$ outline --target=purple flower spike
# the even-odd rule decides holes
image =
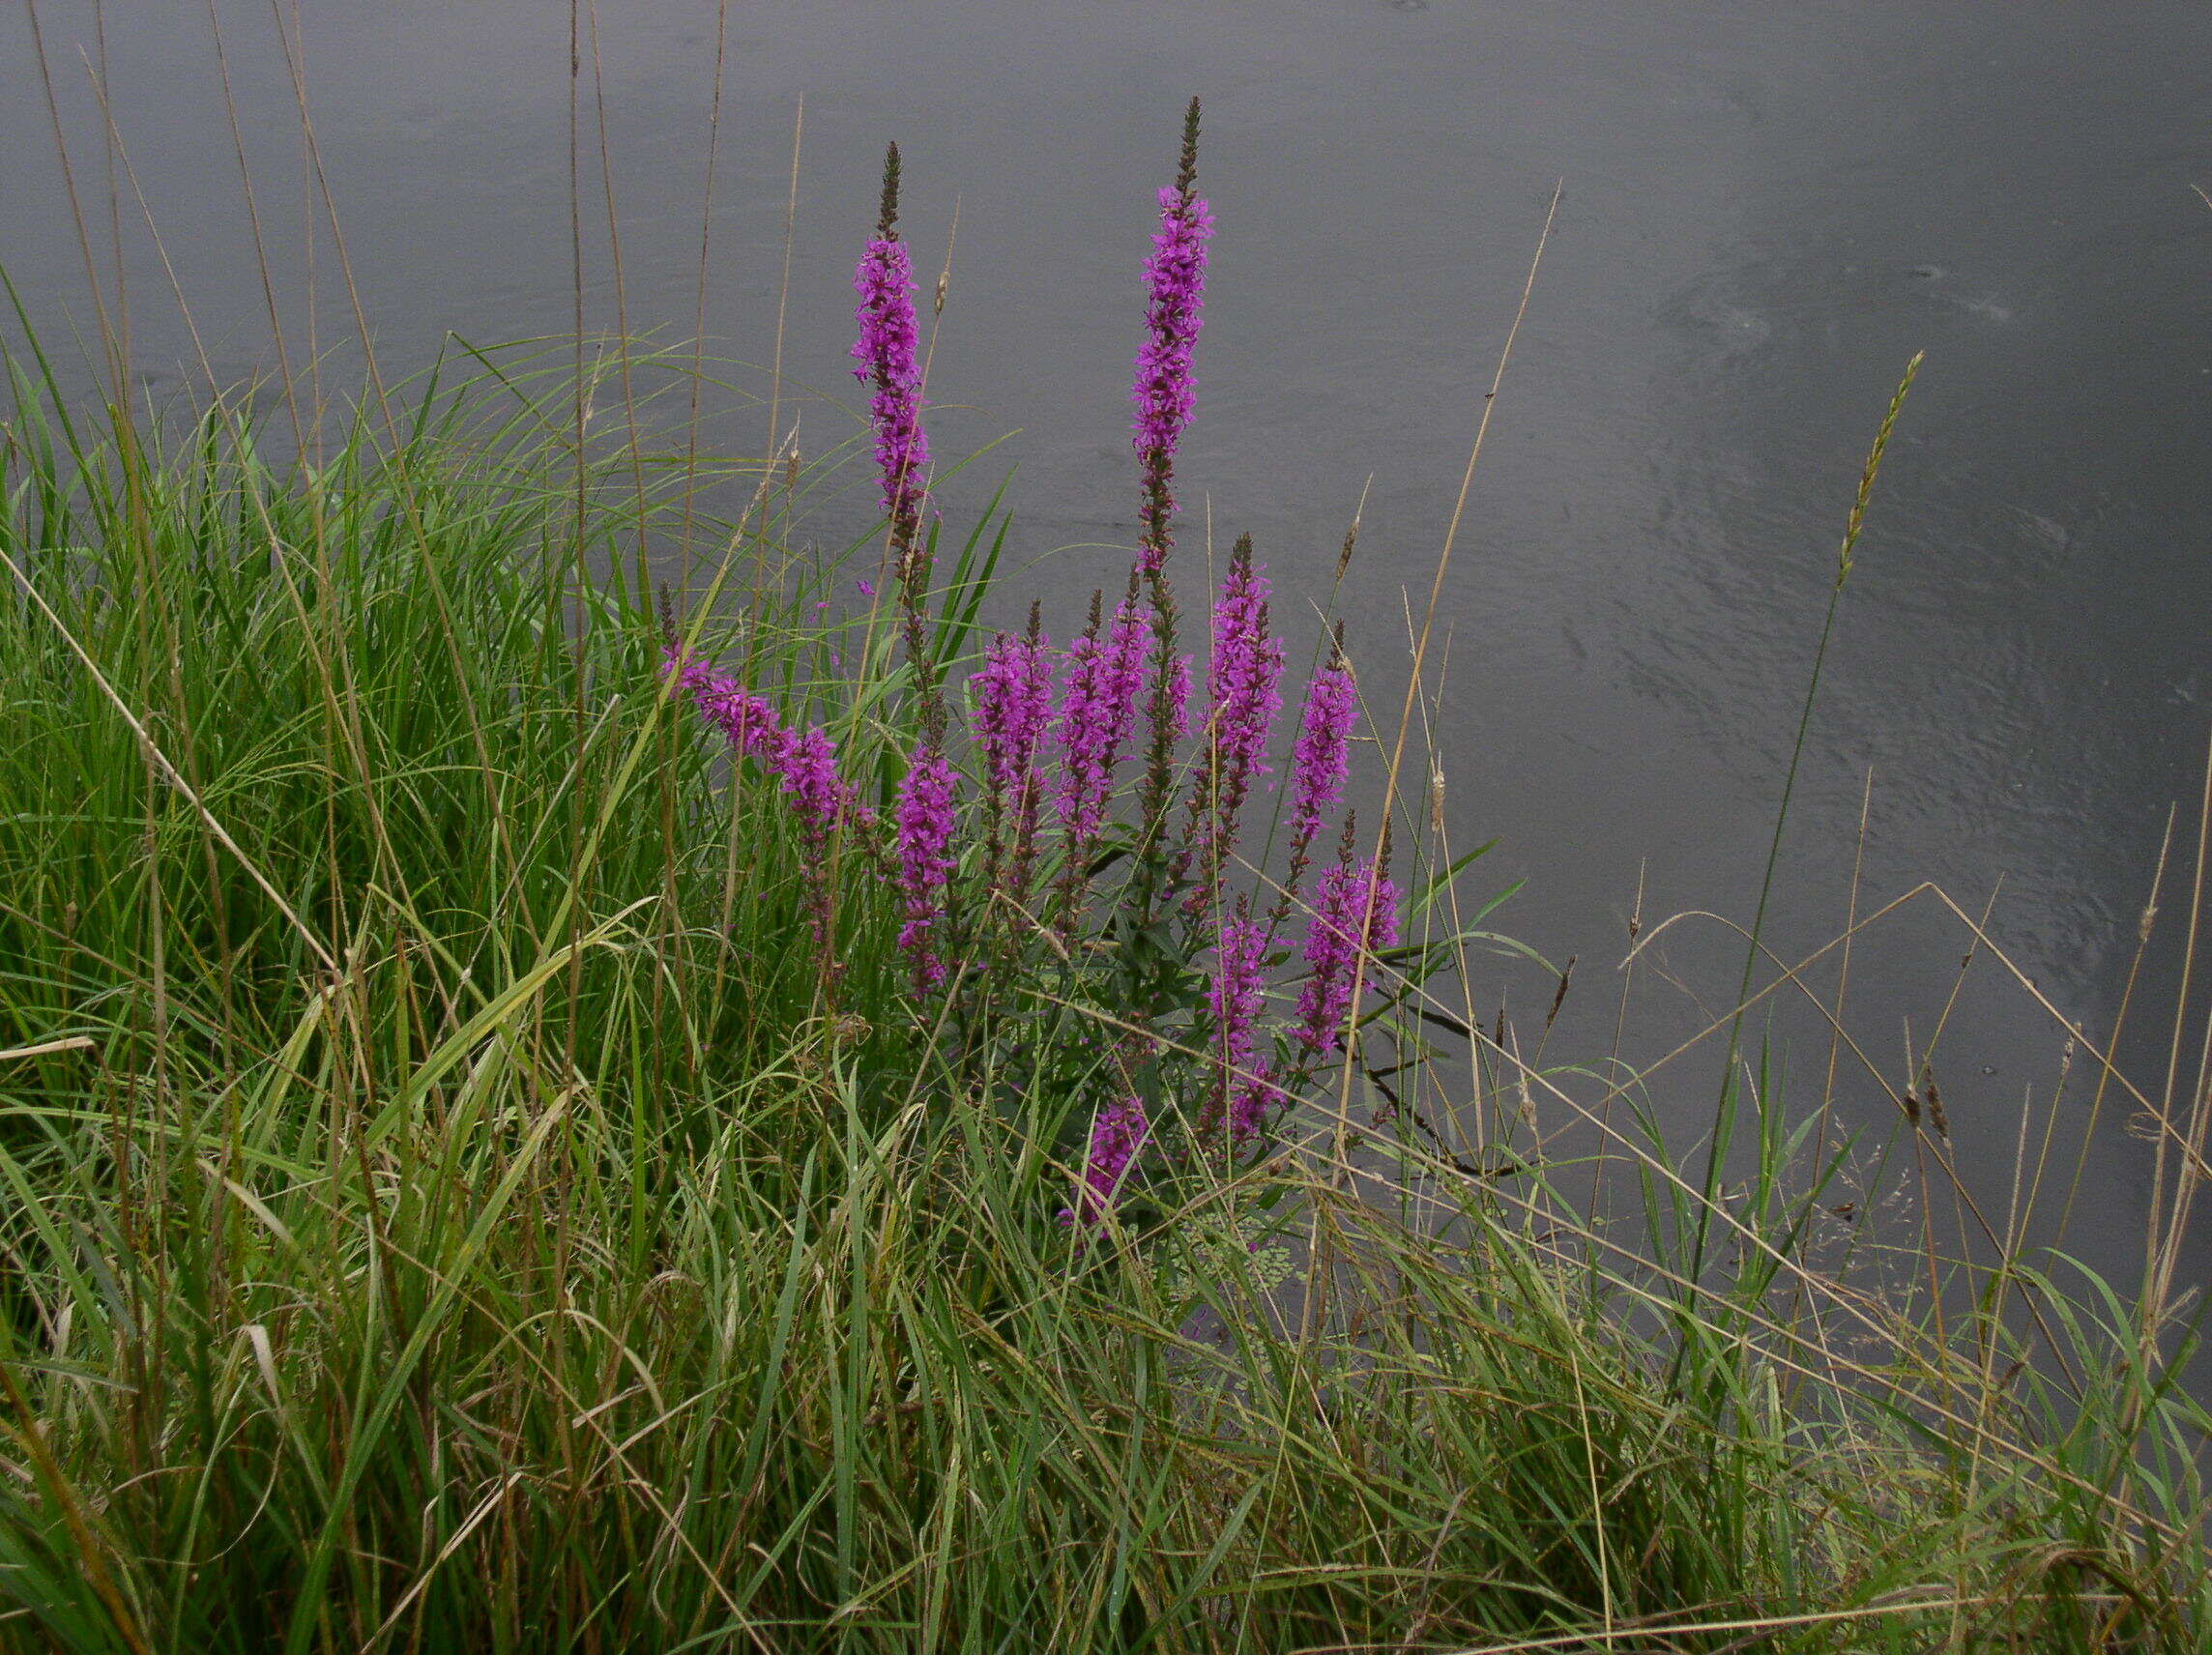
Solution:
[[[1265,1001],[1262,957],[1266,943],[1265,928],[1250,917],[1239,903],[1236,913],[1224,916],[1218,933],[1216,969],[1207,996],[1214,1026],[1214,1055],[1219,1066],[1216,1101],[1225,1113],[1233,1136],[1241,1140],[1256,1130],[1272,1089],[1254,1060],[1257,1022]]]
[[[819,725],[799,733],[782,726],[768,699],[743,689],[736,680],[672,649],[664,656],[663,671],[678,694],[688,696],[705,721],[723,735],[735,752],[754,758],[778,778],[812,843],[820,841],[841,825],[868,826],[874,818],[836,770],[834,742]]]
[[[1296,1037],[1310,1051],[1320,1057],[1340,1049],[1361,955],[1369,958],[1396,944],[1398,924],[1397,896],[1392,881],[1369,863],[1353,861],[1348,856],[1322,875],[1316,889],[1313,915],[1303,950],[1311,973],[1300,997]]]
[[[1232,1139],[1240,1142],[1253,1138],[1264,1128],[1268,1108],[1286,1095],[1274,1082],[1271,1064],[1260,1063],[1237,1087],[1230,1100],[1227,1114]]]
[[[663,673],[674,694],[689,697],[704,720],[723,736],[737,755],[752,757],[777,778],[782,792],[790,798],[806,848],[804,872],[809,922],[818,944],[828,946],[832,928],[833,905],[828,874],[832,835],[842,827],[871,828],[875,819],[837,771],[834,742],[819,725],[800,733],[782,726],[770,702],[671,646],[664,654]]]
[[[1266,772],[1266,755],[1272,720],[1281,706],[1279,686],[1284,661],[1284,645],[1268,633],[1269,581],[1252,558],[1249,537],[1240,540],[1212,616],[1212,656],[1209,671],[1209,718],[1226,777],[1248,783],[1251,774]]]
[[[930,452],[920,421],[920,374],[917,363],[918,329],[913,298],[915,287],[906,247],[894,238],[871,241],[857,267],[854,285],[860,298],[856,314],[859,333],[851,354],[859,363],[855,376],[875,386],[870,408],[884,506],[899,548],[913,547],[926,486]]]
[[[1081,1221],[1090,1228],[1101,1227],[1118,1203],[1132,1164],[1141,1153],[1149,1138],[1149,1122],[1141,1100],[1133,1095],[1100,1113],[1094,1122],[1078,1198]],[[1075,1222],[1079,1214],[1075,1209],[1063,1209],[1060,1215],[1063,1223]]]
[[[1208,678],[1209,700],[1207,732],[1210,744],[1206,778],[1211,805],[1209,872],[1216,873],[1234,838],[1235,820],[1255,774],[1267,772],[1266,755],[1275,715],[1282,706],[1279,688],[1284,663],[1283,643],[1268,632],[1268,581],[1253,560],[1249,536],[1239,538],[1212,618],[1212,651]]]
[[[983,758],[990,827],[990,882],[1019,902],[1026,895],[1041,793],[1035,756],[1051,721],[1052,702],[1049,640],[1036,627],[1036,611],[1033,608],[1031,629],[1027,635],[1001,634],[987,651],[984,664],[972,678],[974,734]],[[1010,838],[1010,859],[1002,859]]]
[[[1270,915],[1270,927],[1279,926],[1289,915],[1310,861],[1309,853],[1322,826],[1324,814],[1339,800],[1349,774],[1349,746],[1358,709],[1356,684],[1343,652],[1341,623],[1328,662],[1309,684],[1294,752],[1290,819],[1291,846],[1280,896]]]
[[[848,820],[865,822],[869,817],[836,769],[834,742],[819,725],[800,733],[781,731],[768,743],[767,764],[777,775],[802,820],[825,831]]]
[[[1187,654],[1178,654],[1169,661],[1165,669],[1165,692],[1164,696],[1166,740],[1171,745],[1186,737],[1189,728],[1188,704],[1191,688],[1191,657]]]
[[[895,232],[900,164],[895,143],[887,152],[881,213],[874,241],[869,242],[856,272],[859,335],[851,353],[860,363],[855,376],[874,386],[871,414],[904,641],[923,730],[933,747],[941,748],[946,731],[945,710],[933,653],[928,647],[927,598],[931,551],[919,526],[928,487],[929,448],[920,422],[921,374],[917,363],[918,340],[911,265]]]
[[[1049,639],[1002,633],[987,651],[984,663],[970,682],[975,697],[974,728],[975,739],[984,755],[987,780],[994,797],[1010,802],[1024,786],[1033,786],[1034,754],[1050,721],[1052,693],[1048,663]]]
[[[758,745],[782,732],[771,706],[766,699],[742,689],[733,678],[713,671],[707,663],[671,648],[664,653],[663,676],[671,682],[676,694],[690,699],[703,719],[722,734],[732,748],[741,754],[754,753]]]
[[[1058,802],[1059,815],[1072,847],[1087,847],[1100,831],[1117,764],[1121,763],[1134,729],[1138,698],[1142,690],[1148,620],[1142,606],[1132,597],[1117,607],[1107,637],[1099,639],[1095,624],[1069,647],[1067,678],[1055,729],[1062,753],[1062,773]]]
[[[953,779],[949,765],[941,753],[918,747],[899,788],[895,812],[896,841],[903,920],[896,944],[912,956],[917,994],[927,995],[942,984],[946,974],[945,965],[934,949],[934,934],[945,910],[945,896],[952,865],[949,848],[953,826]]]
[[[1309,846],[1319,830],[1324,813],[1339,800],[1349,774],[1349,745],[1357,711],[1356,686],[1340,648],[1309,686],[1294,754],[1291,819],[1295,846]]]
[[[1145,272],[1148,294],[1146,341],[1137,355],[1132,398],[1137,407],[1133,444],[1139,456],[1143,485],[1143,540],[1138,570],[1148,578],[1158,575],[1169,546],[1169,521],[1175,505],[1170,492],[1173,457],[1194,407],[1193,354],[1202,320],[1204,284],[1213,219],[1207,202],[1194,194],[1199,105],[1194,98],[1186,116],[1181,162],[1177,185],[1158,192],[1162,218]]]
[[[1147,314],[1148,337],[1135,362],[1139,371],[1131,395],[1139,410],[1134,422],[1134,446],[1139,453],[1173,455],[1194,409],[1193,351],[1202,323],[1203,293],[1208,255],[1206,245],[1214,228],[1209,206],[1202,197],[1185,197],[1174,189],[1163,189],[1157,193],[1162,221],[1145,269],[1149,299]]]

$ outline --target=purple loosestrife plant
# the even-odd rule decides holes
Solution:
[[[811,845],[819,845],[842,826],[872,826],[873,816],[837,770],[834,741],[820,725],[799,733],[782,725],[767,699],[744,689],[734,679],[671,649],[664,657],[664,673],[674,683],[674,693],[690,698],[703,720],[722,734],[737,754],[752,757],[776,777],[783,792],[789,796]]]
[[[1143,536],[1138,567],[1148,577],[1157,576],[1171,544],[1170,521],[1175,505],[1170,492],[1175,452],[1194,408],[1193,350],[1201,326],[1208,242],[1214,228],[1210,210],[1194,191],[1200,105],[1194,97],[1186,115],[1177,186],[1159,191],[1160,224],[1145,272],[1148,296],[1146,339],[1137,357],[1132,397],[1137,409],[1133,440],[1141,469]]]
[[[1020,903],[1026,896],[1041,792],[1036,754],[1051,722],[1052,703],[1049,641],[1040,630],[1038,607],[1033,604],[1027,634],[1001,634],[989,648],[983,665],[971,678],[974,736],[982,756],[989,832],[989,885]]]
[[[902,923],[896,943],[910,956],[917,995],[925,997],[942,985],[947,971],[936,947],[936,935],[946,911],[946,897],[952,866],[951,842],[955,825],[952,771],[943,755],[926,743],[917,749],[899,788],[894,816],[899,886],[902,902]]]
[[[1264,1131],[1269,1107],[1287,1095],[1276,1082],[1272,1065],[1262,1062],[1237,1086],[1229,1100],[1228,1118],[1232,1141],[1246,1143]]]
[[[895,143],[888,151],[883,214],[876,238],[869,242],[856,269],[854,286],[860,299],[855,315],[859,334],[850,353],[859,363],[854,376],[874,388],[870,408],[884,506],[899,548],[912,544],[925,489],[930,449],[920,421],[919,331],[913,296],[917,289],[908,253],[895,229],[898,160]]]
[[[935,708],[934,677],[924,639],[923,615],[928,581],[927,547],[920,532],[920,516],[928,481],[929,447],[920,421],[922,378],[917,359],[919,340],[910,259],[895,231],[900,159],[894,143],[888,148],[879,229],[856,268],[858,339],[850,352],[859,363],[855,377],[873,385],[870,412],[910,663],[916,673],[927,721],[942,721]]]
[[[690,700],[703,720],[721,734],[733,749],[741,754],[752,754],[760,742],[781,730],[769,701],[742,688],[733,677],[716,672],[703,660],[686,656],[673,644],[663,653],[663,676],[672,685],[672,694]]]
[[[1173,780],[1174,747],[1183,731],[1188,661],[1177,652],[1177,607],[1164,572],[1174,504],[1171,492],[1174,454],[1194,407],[1192,356],[1201,321],[1208,241],[1213,228],[1209,208],[1194,193],[1201,105],[1195,97],[1187,109],[1177,184],[1160,193],[1161,222],[1147,267],[1147,337],[1139,352],[1132,399],[1137,406],[1133,442],[1140,460],[1142,537],[1133,575],[1147,583],[1151,603],[1153,684],[1149,710],[1150,737],[1145,779],[1140,792],[1139,910],[1149,923],[1162,870],[1156,854]]]
[[[767,763],[777,775],[802,820],[827,832],[850,821],[864,825],[872,820],[872,813],[858,802],[854,790],[837,771],[835,743],[818,724],[800,732],[782,730],[768,743]]]
[[[1343,648],[1342,623],[1338,623],[1328,662],[1309,684],[1294,752],[1291,795],[1291,848],[1281,895],[1269,919],[1276,927],[1286,918],[1298,890],[1325,813],[1340,800],[1350,771],[1350,742],[1357,712],[1357,688]]]
[[[871,828],[875,819],[837,770],[834,742],[819,725],[799,733],[782,725],[770,702],[670,644],[664,655],[663,672],[672,695],[689,697],[704,721],[722,735],[737,755],[752,757],[777,778],[781,790],[791,800],[806,850],[803,869],[809,922],[819,946],[828,949],[832,930],[832,904],[829,871],[837,831],[845,828]]]
[[[855,287],[861,297],[856,315],[861,332],[851,353],[862,363],[855,376],[875,385],[870,406],[884,506],[900,550],[914,546],[931,454],[920,420],[920,379],[917,360],[918,331],[912,296],[915,289],[906,247],[895,240],[871,240],[856,271]]]
[[[929,464],[914,267],[896,231],[898,155],[888,154],[882,217],[856,272],[857,375],[871,387],[870,415],[889,538],[912,697],[892,716],[903,729],[904,773],[879,825],[842,774],[827,729],[783,721],[776,703],[670,647],[669,682],[742,755],[774,776],[794,817],[814,932],[830,977],[832,871],[845,829],[864,827],[866,859],[896,891],[896,942],[917,1000],[947,1007],[952,961],[989,954],[1018,990],[1033,971],[1100,989],[1125,1025],[1127,1052],[1196,1107],[1189,1141],[1237,1161],[1254,1153],[1279,1111],[1348,1040],[1368,961],[1396,943],[1399,912],[1384,851],[1374,864],[1355,857],[1350,821],[1336,863],[1314,882],[1312,849],[1345,795],[1358,698],[1339,629],[1305,693],[1286,792],[1291,857],[1279,902],[1260,915],[1256,897],[1224,889],[1243,813],[1269,765],[1273,728],[1284,707],[1285,648],[1271,628],[1268,578],[1243,537],[1211,606],[1205,701],[1197,709],[1166,561],[1172,549],[1174,462],[1194,408],[1192,369],[1213,219],[1194,189],[1199,106],[1193,102],[1147,267],[1147,328],[1132,396],[1143,489],[1142,542],[1119,606],[1096,595],[1062,672],[1034,606],[1025,633],[994,637],[970,679],[963,726],[954,730],[926,610]],[[1095,1117],[1066,1221],[1093,1231],[1107,1224],[1153,1142],[1152,1122],[1126,1081]],[[1270,961],[1302,882],[1315,886],[1295,1017],[1269,1004]],[[963,1041],[1019,1062],[1033,1032],[986,994],[958,1001]],[[991,918],[1030,904],[1047,850],[1048,820],[1063,861],[1046,939]],[[1184,759],[1197,760],[1180,839],[1173,822]],[[1120,857],[1099,859],[1097,850],[1126,823],[1134,831]],[[1195,1049],[1168,1038],[1195,1011]],[[977,782],[975,800],[959,798],[963,770]]]
[[[1212,619],[1212,655],[1209,670],[1209,733],[1219,759],[1220,805],[1233,812],[1241,802],[1253,775],[1267,772],[1266,754],[1273,719],[1281,708],[1280,682],[1284,666],[1284,647],[1269,631],[1269,581],[1254,560],[1250,536],[1240,537]]]
[[[1202,885],[1191,894],[1194,913],[1217,890],[1222,868],[1235,845],[1237,819],[1255,774],[1267,772],[1266,755],[1275,716],[1281,707],[1280,682],[1284,665],[1283,643],[1269,633],[1268,582],[1254,561],[1249,535],[1238,539],[1212,618],[1212,649],[1208,674],[1208,710],[1203,732],[1206,747],[1190,802],[1191,841],[1205,846]]]
[[[1208,1111],[1208,1120],[1225,1118],[1233,1139],[1243,1140],[1257,1130],[1273,1089],[1266,1073],[1256,1061],[1257,1028],[1265,998],[1263,964],[1265,932],[1240,901],[1223,915],[1217,933],[1216,965],[1207,996],[1213,1026],[1213,1053],[1217,1067],[1213,1104]]]
[[[1104,639],[1099,636],[1098,599],[1094,594],[1090,626],[1070,648],[1060,714],[1054,727],[1062,756],[1057,809],[1073,856],[1088,848],[1101,830],[1117,766],[1123,760],[1134,728],[1138,699],[1143,687],[1146,623],[1143,608],[1133,595],[1119,605]]]
[[[1309,846],[1318,832],[1324,813],[1339,801],[1349,775],[1350,740],[1358,710],[1355,682],[1344,653],[1340,624],[1328,663],[1310,682],[1293,759],[1292,822],[1294,845]]]
[[[1348,848],[1318,882],[1303,955],[1310,973],[1300,997],[1295,1033],[1301,1045],[1318,1060],[1341,1048],[1362,957],[1369,961],[1397,941],[1397,893],[1387,874],[1373,864],[1353,859]]]
[[[1149,1141],[1150,1129],[1143,1102],[1132,1095],[1101,1112],[1094,1121],[1074,1208],[1062,1209],[1059,1218],[1064,1224],[1079,1222],[1091,1229],[1102,1228],[1118,1204],[1133,1165]]]
[[[1120,604],[1103,638],[1100,634],[1100,595],[1094,592],[1087,629],[1070,648],[1060,713],[1052,729],[1062,752],[1056,804],[1064,843],[1057,929],[1063,940],[1072,936],[1084,903],[1092,848],[1103,828],[1117,768],[1126,756],[1144,684],[1147,621],[1132,572],[1130,595]]]

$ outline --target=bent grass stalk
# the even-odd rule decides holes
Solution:
[[[1749,934],[1750,941],[1735,1002],[1739,1009],[1731,1020],[1720,1089],[1708,1141],[1701,1185],[1689,1275],[1694,1281],[1704,1264],[1711,1210],[1716,1201],[1721,1168],[1732,1132],[1737,1097],[1736,1065],[1740,1051],[1743,1005],[1749,996],[1793,793],[1810,729],[1820,679],[1867,510],[1892,431],[1925,356],[1915,352],[1897,386],[1871,446],[1838,552],[1836,569],[1801,708]]]

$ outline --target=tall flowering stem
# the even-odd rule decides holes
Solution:
[[[926,649],[924,612],[928,579],[927,545],[920,532],[921,507],[927,491],[930,451],[920,419],[922,379],[918,362],[919,334],[910,258],[895,230],[900,160],[895,143],[887,152],[882,208],[876,237],[868,243],[854,275],[859,334],[851,354],[859,363],[854,376],[873,386],[870,413],[909,657],[929,720],[935,701],[934,676]]]
[[[928,483],[929,448],[920,421],[922,378],[918,363],[919,334],[910,258],[896,232],[900,164],[894,143],[887,151],[881,210],[876,237],[869,242],[856,270],[856,377],[873,386],[870,414],[896,578],[906,649],[919,708],[922,738],[899,790],[896,813],[897,853],[903,919],[898,942],[912,958],[917,994],[927,994],[942,984],[946,969],[936,947],[951,863],[952,777],[944,750],[946,719],[925,626],[929,558],[919,520]]]
[[[936,943],[946,913],[948,883],[953,864],[950,848],[954,825],[952,770],[944,756],[926,743],[917,748],[898,790],[894,818],[902,922],[896,944],[909,955],[917,996],[927,997],[943,984],[947,972]]]
[[[672,649],[664,656],[664,676],[671,681],[675,694],[690,699],[704,721],[719,732],[739,755],[752,757],[777,778],[783,792],[789,797],[811,848],[826,844],[830,834],[846,826],[870,827],[875,818],[837,770],[834,741],[820,725],[799,731],[783,726],[767,699],[744,689],[736,680]]]
[[[1300,997],[1295,1033],[1300,1044],[1317,1060],[1341,1048],[1361,965],[1396,944],[1398,928],[1397,894],[1393,883],[1379,865],[1353,859],[1347,845],[1336,865],[1324,871],[1317,885],[1311,920],[1304,946],[1304,959],[1310,973]]]
[[[1146,770],[1138,795],[1139,837],[1138,841],[1139,909],[1148,923],[1165,860],[1156,854],[1166,827],[1175,773],[1177,747],[1188,731],[1188,704],[1190,692],[1190,657],[1178,648],[1178,612],[1170,581],[1156,570],[1150,577],[1150,687],[1147,705],[1149,731]]]
[[[1062,756],[1057,809],[1070,844],[1090,845],[1101,829],[1117,766],[1121,762],[1134,728],[1138,699],[1143,687],[1146,617],[1142,606],[1132,595],[1118,606],[1106,634],[1100,637],[1099,599],[1094,594],[1091,621],[1086,632],[1070,648],[1060,713],[1054,727]]]
[[[812,832],[825,835],[847,821],[868,822],[873,815],[858,802],[851,787],[837,771],[835,743],[818,724],[801,732],[783,730],[768,744],[767,761],[793,800],[797,812]]]
[[[859,362],[855,377],[874,385],[870,410],[884,508],[891,525],[895,546],[904,552],[915,544],[931,454],[920,418],[920,378],[917,361],[918,326],[913,296],[916,290],[907,247],[897,239],[871,239],[856,269],[854,286],[860,300],[855,314],[860,332],[851,354]]]
[[[1276,927],[1287,917],[1310,861],[1310,852],[1326,813],[1340,800],[1350,771],[1350,742],[1357,712],[1357,687],[1344,652],[1342,622],[1336,626],[1329,661],[1309,684],[1294,750],[1290,812],[1291,845],[1282,891],[1269,921]]]
[[[1186,114],[1177,185],[1159,191],[1160,222],[1145,271],[1148,293],[1146,340],[1136,359],[1134,446],[1140,460],[1143,537],[1138,566],[1148,578],[1158,573],[1171,544],[1170,521],[1175,508],[1171,490],[1174,454],[1194,408],[1193,352],[1201,325],[1205,276],[1213,222],[1208,203],[1194,193],[1200,105],[1194,97]]]
[[[1177,183],[1159,193],[1161,218],[1146,267],[1146,337],[1136,359],[1134,443],[1140,465],[1142,535],[1134,572],[1148,584],[1154,631],[1148,763],[1141,795],[1140,910],[1149,915],[1157,889],[1156,843],[1163,828],[1173,775],[1175,745],[1185,730],[1189,664],[1177,646],[1177,609],[1163,567],[1171,543],[1173,458],[1195,406],[1193,353],[1201,323],[1208,243],[1214,229],[1210,209],[1194,191],[1201,105],[1194,97],[1186,112]]]
[[[1028,631],[1023,636],[1001,634],[988,649],[983,665],[971,677],[974,737],[982,756],[987,820],[987,882],[992,889],[1018,904],[1026,899],[1042,791],[1036,757],[1051,721],[1053,700],[1048,640],[1040,629],[1038,606],[1033,604]]]
[[[1061,1212],[1062,1223],[1079,1223],[1089,1229],[1102,1228],[1119,1202],[1132,1166],[1149,1141],[1150,1127],[1142,1100],[1132,1095],[1101,1112],[1094,1121],[1074,1208]]]
[[[1248,534],[1238,539],[1213,614],[1205,751],[1190,799],[1191,847],[1204,846],[1203,881],[1191,897],[1194,911],[1218,892],[1221,871],[1235,844],[1237,818],[1255,775],[1267,772],[1266,755],[1275,715],[1281,709],[1280,682],[1284,665],[1284,646],[1269,632],[1268,581],[1255,563]]]
[[[1118,768],[1127,754],[1144,682],[1146,612],[1137,598],[1133,574],[1130,595],[1119,605],[1102,636],[1101,597],[1094,592],[1087,630],[1070,646],[1059,714],[1052,728],[1062,756],[1055,804],[1065,845],[1059,924],[1063,936],[1071,933],[1081,903],[1091,852],[1102,828]]]
[[[663,653],[663,676],[676,695],[691,702],[703,721],[718,732],[738,754],[759,756],[762,748],[783,733],[771,705],[764,698],[745,690],[737,681],[671,644]]]
[[[845,827],[872,828],[874,817],[838,771],[834,740],[818,725],[798,732],[782,724],[770,702],[671,644],[663,656],[663,675],[673,694],[690,700],[703,721],[722,735],[737,755],[752,758],[777,778],[782,792],[790,798],[805,846],[810,917],[818,942],[828,944],[831,918],[828,872],[835,834]]]
[[[1207,996],[1213,1026],[1213,1053],[1217,1069],[1213,1101],[1208,1113],[1208,1121],[1225,1119],[1234,1142],[1248,1138],[1260,1130],[1269,1099],[1277,1093],[1268,1071],[1256,1060],[1257,1026],[1264,1003],[1264,930],[1239,900],[1234,910],[1223,914],[1217,934],[1216,966]]]

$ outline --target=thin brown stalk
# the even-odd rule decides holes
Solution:
[[[1422,682],[1427,652],[1471,485],[1519,332],[1526,317],[1563,191],[1563,183],[1556,187],[1531,257],[1516,311],[1503,342],[1482,406],[1469,459],[1433,574],[1427,603],[1410,665],[1407,689],[1386,771],[1376,843],[1376,860],[1381,861],[1398,792],[1405,749]],[[1357,1027],[1367,963],[1363,947],[1353,966],[1349,1027]],[[1340,1118],[1350,1114],[1353,1062],[1349,1044],[1340,1074],[1337,1107]],[[1379,883],[1371,882],[1361,930],[1362,940],[1371,931]]]

